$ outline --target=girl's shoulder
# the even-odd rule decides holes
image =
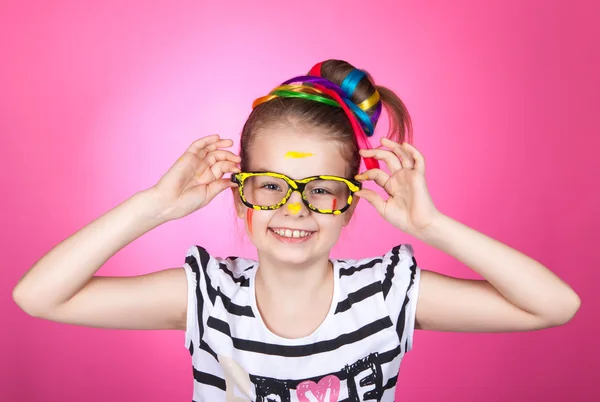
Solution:
[[[336,259],[341,268],[346,270],[350,269],[354,270],[361,269],[375,268],[383,266],[394,267],[397,265],[405,265],[405,263],[416,263],[413,246],[410,244],[399,244],[390,249],[383,254],[375,255],[368,257],[364,257],[356,259],[347,258],[341,259]]]
[[[254,275],[257,265],[257,261],[252,259],[237,256],[221,257],[213,255],[204,247],[197,245],[193,245],[188,248],[185,261],[185,267],[198,274],[216,279],[221,276],[227,277],[242,286],[247,286],[248,279]]]
[[[407,290],[419,275],[419,269],[415,260],[413,247],[409,244],[399,244],[379,255],[354,259],[335,259],[336,275],[342,290],[350,294],[355,294],[382,291],[386,298],[390,290],[399,289]]]

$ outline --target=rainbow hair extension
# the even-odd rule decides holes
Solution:
[[[376,123],[381,115],[382,105],[379,92],[376,90],[369,98],[357,105],[350,101],[351,98],[358,84],[367,75],[362,70],[354,69],[344,79],[339,87],[344,95],[353,106],[350,106],[357,115],[365,127],[365,132],[369,137],[373,135],[373,130],[370,130]],[[321,77],[321,72],[322,62],[315,65],[309,72],[309,76]],[[365,112],[373,107],[374,105],[376,108],[373,112],[372,116],[370,116]]]
[[[314,73],[320,73],[320,62],[311,69],[308,76],[299,76],[286,81],[266,95],[255,100],[252,106],[254,108],[261,104],[279,97],[296,97],[321,102],[336,107],[341,107],[348,117],[354,132],[360,149],[371,149],[368,138],[374,134],[374,124],[377,120],[381,112],[381,102],[379,102],[379,95],[377,91],[366,100],[357,105],[349,99],[360,81],[366,75],[362,71],[355,69],[346,77],[340,86]],[[367,169],[379,168],[379,162],[373,158],[363,158]],[[373,116],[369,116],[365,111],[376,104],[377,108]]]

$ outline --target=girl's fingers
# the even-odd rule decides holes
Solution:
[[[374,168],[376,169],[371,169],[364,172],[354,177],[356,180],[361,181],[368,180],[372,180],[376,182],[379,186],[383,188],[389,179],[390,175],[380,169]]]
[[[218,134],[214,134],[214,135],[207,136],[199,139],[195,141],[190,145],[186,151],[191,153],[196,154],[202,149],[206,147],[208,145],[216,142],[220,139]]]
[[[208,154],[205,159],[198,161],[198,158],[188,153],[182,157],[182,160],[189,157],[192,171],[198,183],[207,184],[216,178],[218,179],[222,177],[224,173],[240,171],[238,165],[241,160],[240,157],[226,150],[215,150]]]
[[[402,167],[412,169],[414,166],[414,160],[410,153],[402,145],[397,143],[385,137],[381,137],[381,143],[392,151],[400,160]]]
[[[361,149],[359,152],[361,156],[366,157],[372,157],[378,160],[381,160],[385,162],[389,170],[393,173],[403,167],[398,157],[392,152],[387,150],[377,148],[375,149]]]
[[[221,179],[225,173],[236,173],[241,171],[235,162],[227,161],[218,161],[210,167],[212,173],[216,179]]]
[[[382,213],[384,211],[385,203],[384,199],[376,192],[372,190],[364,188],[355,193],[355,195],[368,201],[372,205],[373,205],[378,212]]]
[[[231,161],[237,163],[241,162],[241,158],[237,155],[229,151],[225,150],[217,149],[207,154],[203,161],[210,166],[214,164],[219,161],[223,161],[226,160]]]
[[[197,158],[204,159],[207,154],[219,148],[225,148],[233,146],[233,141],[230,139],[221,139],[218,134],[214,134],[206,137],[201,138],[193,142],[188,148],[185,153],[190,153],[195,155],[199,157]]]
[[[232,146],[233,145],[233,141],[229,139],[222,139],[218,141],[207,145],[198,152],[197,155],[200,159],[204,159],[209,153],[214,151],[220,148],[227,148]]]
[[[408,153],[411,155],[415,162],[414,165],[414,169],[424,174],[425,172],[425,159],[423,155],[412,145],[407,142],[405,142],[401,145],[404,146]]]
[[[207,190],[205,202],[206,203],[210,202],[213,198],[221,192],[229,188],[233,187],[232,182],[228,179],[220,179],[211,182],[207,187]]]
[[[202,160],[201,160],[199,165],[197,166],[196,171],[200,172],[204,172],[217,162],[222,161],[228,161],[236,163],[240,163],[242,161],[240,157],[233,153],[222,149],[218,149],[210,153]]]

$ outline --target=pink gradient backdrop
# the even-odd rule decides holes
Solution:
[[[342,58],[370,71],[378,82],[396,90],[407,104],[415,123],[415,144],[427,157],[429,186],[439,210],[541,261],[573,286],[583,299],[579,315],[566,326],[532,333],[476,334],[416,333],[415,349],[404,359],[398,387],[398,401],[599,401],[600,349],[597,345],[599,308],[598,275],[598,137],[600,8],[592,1],[472,1],[366,2],[304,1],[299,8],[277,2],[99,2],[2,2],[0,9],[0,135],[1,231],[0,310],[1,318],[0,401],[190,401],[192,386],[191,364],[182,332],[137,332],[82,328],[32,319],[16,308],[10,293],[19,277],[58,242],[137,191],[153,185],[194,139],[214,132],[237,139],[252,102],[282,80],[307,71],[314,63],[329,58]],[[205,209],[184,219],[161,226],[122,250],[99,271],[104,275],[134,275],[182,264],[187,246],[199,243],[218,255],[255,254],[234,226],[230,194],[225,194]],[[391,228],[364,201],[334,256],[358,257],[380,254],[399,242],[413,243],[420,266],[456,276],[475,277],[471,271],[452,258]]]

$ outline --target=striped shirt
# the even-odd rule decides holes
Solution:
[[[356,260],[333,259],[334,279],[333,301],[326,317],[317,330],[305,337],[293,339],[277,336],[266,327],[256,306],[254,282],[258,261],[236,257],[221,258],[212,256],[201,246],[189,247],[184,266],[188,282],[187,326],[185,336],[185,345],[192,357],[194,385],[193,398],[194,402],[232,401],[284,402],[393,401],[400,365],[404,354],[412,348],[416,306],[420,275],[411,244],[403,244],[395,247],[383,256]]]

